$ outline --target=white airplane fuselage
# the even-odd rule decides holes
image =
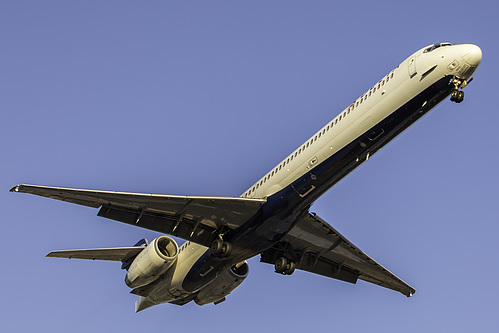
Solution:
[[[136,312],[153,305],[189,297],[201,291],[234,265],[264,251],[290,231],[296,221],[316,199],[359,165],[366,161],[383,146],[451,94],[456,95],[453,99],[463,100],[458,93],[467,83],[481,61],[481,51],[477,46],[469,44],[455,45],[444,43],[422,48],[410,56],[346,108],[240,196],[244,198],[267,198],[267,202],[256,217],[249,221],[246,227],[227,234],[228,240],[235,244],[230,260],[211,256],[209,248],[190,242],[184,243],[180,248],[176,267],[147,287],[147,297],[140,297],[136,304]]]

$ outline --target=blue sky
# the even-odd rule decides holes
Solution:
[[[281,330],[418,332],[423,331],[476,331],[498,327],[498,220],[498,180],[496,87],[499,57],[497,4],[490,1],[423,1],[414,2],[250,1],[27,1],[5,2],[0,7],[1,38],[2,42],[0,86],[2,105],[0,203],[3,213],[1,226],[3,259],[0,282],[3,287],[0,314],[2,326],[12,331],[89,332],[169,330],[235,330],[242,332]],[[302,272],[286,277],[273,273],[273,266],[251,259],[249,278],[220,305],[161,305],[134,315],[134,297],[124,283],[124,273],[116,263],[53,259],[43,257],[51,250],[132,245],[143,237],[152,239],[159,234],[96,217],[97,210],[33,196],[8,193],[8,189],[18,183],[169,194],[237,196],[414,51],[429,44],[443,41],[479,44],[484,57],[472,84],[465,89],[465,101],[458,105],[447,100],[321,197],[311,208],[372,257],[417,289],[413,298],[360,281],[353,285]]]

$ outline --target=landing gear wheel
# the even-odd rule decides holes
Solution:
[[[464,93],[463,91],[459,91],[457,101],[455,102],[460,103],[464,100]]]
[[[219,256],[222,257],[228,257],[230,255],[232,247],[230,243],[228,242],[223,242],[222,244],[222,248],[221,252]]]
[[[215,239],[210,246],[211,254],[214,257],[227,257],[230,255],[232,247],[230,243],[229,242],[225,242],[221,239]]]
[[[452,91],[450,100],[457,103],[461,103],[464,99],[464,92],[456,89]]]
[[[215,239],[212,243],[210,247],[211,253],[212,256],[217,257],[222,253],[223,249],[223,241],[220,239]]]
[[[286,270],[283,272],[287,275],[289,275],[293,274],[294,271],[296,267],[296,264],[292,261],[290,261],[287,266]]]
[[[288,264],[288,260],[287,259],[283,257],[279,257],[275,262],[275,271],[278,273],[284,273],[284,272],[287,268]]]
[[[275,262],[275,271],[278,273],[286,275],[292,275],[296,267],[296,264],[292,261],[289,260],[284,257],[279,257]]]

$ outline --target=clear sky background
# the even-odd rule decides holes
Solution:
[[[0,5],[1,45],[0,99],[1,105],[0,137],[1,275],[0,325],[2,332],[74,332],[224,331],[250,332],[260,331],[361,332],[482,331],[499,327],[498,283],[499,183],[497,81],[499,55],[497,5],[495,1],[422,1],[387,1],[5,1]],[[155,239],[159,234],[97,217],[97,210],[29,195],[8,193],[9,188],[19,183],[138,192],[195,195],[238,196],[332,118],[417,49],[443,41],[478,44],[483,50],[483,60],[461,104],[445,101],[320,198],[311,209],[334,226],[356,245],[418,290],[412,298],[362,281],[354,285],[299,271],[289,277],[273,273],[273,266],[250,260],[250,276],[221,305],[160,305],[134,315],[134,295],[129,294],[119,263],[44,258],[50,250],[134,245],[139,238]]]

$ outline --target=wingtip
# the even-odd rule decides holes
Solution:
[[[412,290],[407,294],[405,295],[409,298],[413,296],[415,294],[416,290]]]
[[[19,192],[20,188],[22,185],[17,185],[13,187],[8,191],[13,192]]]

